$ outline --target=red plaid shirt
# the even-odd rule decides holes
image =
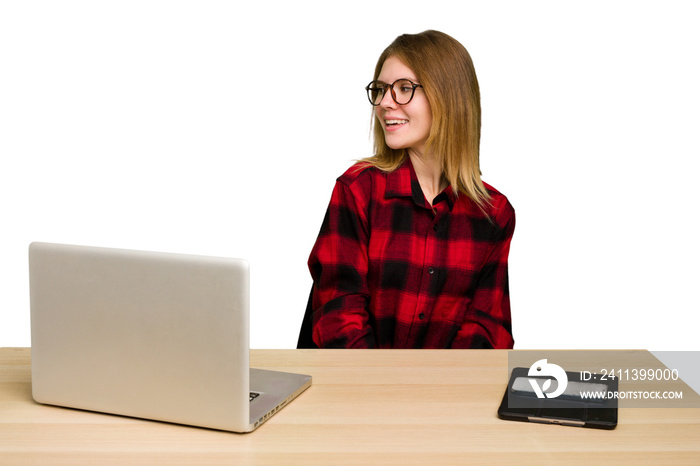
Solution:
[[[353,166],[337,180],[319,235],[309,259],[309,268],[314,281],[313,306],[313,340],[320,347],[371,348],[513,348],[508,287],[507,257],[515,224],[515,212],[505,196],[486,184],[492,199],[488,211],[491,222],[466,195],[455,196],[449,186],[434,201],[433,207],[425,200],[410,159],[394,172],[386,173],[373,167],[361,169]]]

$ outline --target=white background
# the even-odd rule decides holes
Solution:
[[[698,316],[698,158],[700,154],[700,32],[694,1],[361,2],[110,1],[0,2],[0,346],[30,346],[30,329],[26,249],[31,240],[247,258],[252,264],[251,346],[255,348],[294,348],[311,281],[306,262],[321,223],[335,178],[357,159],[370,155],[369,106],[362,88],[370,81],[377,56],[398,34],[438,28],[461,41],[472,54],[481,86],[483,115],[482,166],[484,179],[510,197],[518,218],[510,259],[511,294],[516,348],[644,348],[661,350],[698,350]]]

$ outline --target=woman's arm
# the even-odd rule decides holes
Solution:
[[[367,219],[367,200],[361,193],[339,179],[336,184],[317,240],[311,252],[308,264],[314,283],[314,289],[312,301],[313,311],[313,340],[321,348],[335,347],[346,348],[375,348],[375,341],[368,311],[369,292],[367,284],[369,229]]]
[[[508,257],[512,238],[515,226],[515,213],[511,205],[506,200],[506,204],[494,220],[497,225],[502,225],[495,238],[493,246],[481,270],[473,299],[469,304],[469,308],[461,327],[452,343],[451,348],[486,348],[509,349],[513,348],[514,341],[512,333],[508,275]]]

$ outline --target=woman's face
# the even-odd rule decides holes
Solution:
[[[432,113],[423,88],[416,88],[412,99],[408,104],[398,105],[393,99],[390,92],[387,92],[380,104],[375,107],[375,115],[384,132],[386,143],[391,149],[408,149],[420,155],[424,155],[425,146],[430,130],[432,122]],[[420,84],[412,70],[396,57],[391,56],[385,60],[377,80],[389,84],[393,83],[399,79],[408,79],[415,83]]]

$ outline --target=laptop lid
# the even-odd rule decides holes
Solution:
[[[32,243],[29,248],[32,355],[32,388],[34,400],[42,403],[239,432],[251,430],[249,391],[249,266],[245,260],[40,243]]]

